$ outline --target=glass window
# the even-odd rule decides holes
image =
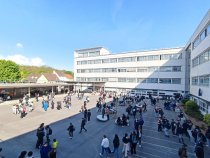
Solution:
[[[181,66],[173,66],[172,69],[173,72],[180,72],[181,70]]]
[[[210,24],[208,24],[206,31],[207,31],[207,35],[209,35],[210,33]]]
[[[160,60],[160,59],[159,55],[152,55],[148,56],[148,58],[149,62],[151,60]]]
[[[164,54],[162,55],[161,56],[161,60],[169,60],[173,57],[172,56],[171,54]]]
[[[88,60],[88,64],[94,64],[94,60]]]
[[[192,85],[198,85],[198,77],[192,77]]]
[[[137,83],[146,83],[146,79],[144,78],[137,78]]]
[[[136,72],[136,68],[127,68],[126,72]]]
[[[77,69],[77,73],[81,73],[81,70],[79,69]]]
[[[149,56],[139,56],[138,58],[137,56],[137,61],[147,61],[148,57]]]
[[[81,65],[87,64],[87,61],[81,61]]]
[[[200,76],[199,79],[199,85],[202,86],[209,86],[209,75],[205,75],[207,76]]]
[[[99,60],[94,60],[94,64],[101,64],[101,59],[97,59]]]
[[[99,73],[101,72],[101,69],[97,68],[99,69],[93,69],[94,71],[92,72]]]
[[[126,82],[126,78],[118,78],[118,82]]]
[[[101,81],[104,82],[108,82],[108,78],[101,78]]]
[[[193,59],[192,62],[192,66],[194,67],[198,65],[199,63],[199,58],[197,57]]]
[[[207,62],[209,58],[209,54],[207,50],[204,54],[204,62]]]
[[[159,78],[159,83],[164,84],[171,84],[171,78]]]
[[[135,83],[136,82],[136,78],[127,78],[127,82],[130,82]]]
[[[100,51],[97,51],[93,52],[89,52],[89,55],[90,57],[95,56],[99,56],[100,55]]]
[[[111,58],[110,61],[110,63],[116,63],[117,62],[117,58]]]
[[[158,70],[158,67],[148,67],[148,72],[154,72]]]
[[[109,78],[109,82],[117,82],[118,80],[118,78]]]
[[[158,78],[147,78],[147,83],[158,83]]]
[[[193,48],[197,47],[198,46],[200,42],[200,38],[198,36],[193,43]]]
[[[126,57],[122,58],[118,58],[118,62],[134,62],[135,61],[135,57]]]
[[[118,72],[126,72],[126,69],[125,68],[122,68],[118,69]]]
[[[77,65],[81,65],[81,61],[77,61]]]
[[[85,82],[86,80],[87,79],[83,77],[82,76],[80,81]]]
[[[138,67],[137,72],[147,72],[147,68],[139,68]]]
[[[163,66],[159,68],[159,71],[162,72],[171,72],[172,71],[172,67],[170,66]]]
[[[102,59],[102,63],[109,63],[110,61],[109,60],[111,59]]]
[[[76,81],[80,81],[80,77],[76,77]]]
[[[200,39],[201,41],[205,39],[206,35],[206,30],[204,30],[200,35]]]
[[[181,78],[172,78],[172,84],[181,84]]]
[[[210,60],[210,48],[208,51],[208,58],[209,56],[208,60]]]

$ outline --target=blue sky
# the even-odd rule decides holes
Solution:
[[[0,0],[0,58],[14,60],[18,63],[32,65],[45,65],[60,69],[73,70],[73,53],[75,49],[87,48],[90,47],[103,46],[114,53],[136,50],[144,50],[160,48],[166,48],[184,46],[210,7],[210,0],[120,0]]]

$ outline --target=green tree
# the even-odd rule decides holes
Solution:
[[[15,62],[8,60],[0,60],[0,81],[4,81],[9,82],[17,81],[21,79],[21,75],[19,65],[18,66]]]
[[[206,114],[204,117],[204,121],[208,124],[209,127],[210,125],[210,114]]]

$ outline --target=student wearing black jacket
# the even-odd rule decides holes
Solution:
[[[115,136],[113,140],[113,145],[114,149],[112,153],[114,153],[115,157],[116,158],[120,158],[119,154],[119,150],[118,150],[120,145],[120,141],[118,136],[116,133]]]

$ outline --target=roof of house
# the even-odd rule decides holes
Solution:
[[[44,73],[46,74],[41,74],[49,81],[58,81],[59,80],[57,76],[55,74],[49,73]]]
[[[30,74],[26,79],[27,81],[32,82],[36,82],[41,75],[39,74]]]
[[[65,74],[65,77],[68,79],[73,79],[74,78],[73,75],[67,74]]]
[[[64,72],[60,71],[55,71],[55,74],[56,72],[58,76],[61,77],[66,77]]]

